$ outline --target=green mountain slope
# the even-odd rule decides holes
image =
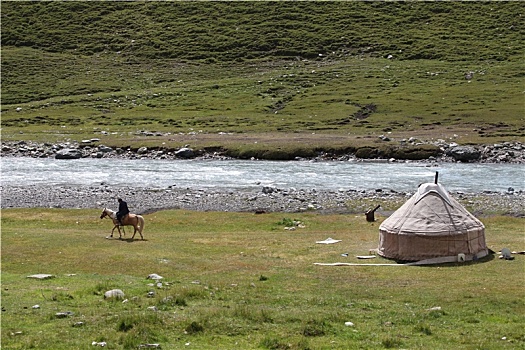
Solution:
[[[243,59],[266,57],[293,57],[314,58],[320,54],[338,56],[359,52],[369,52],[379,56],[395,55],[399,59],[427,58],[451,61],[496,59],[501,60],[516,58],[522,54],[523,24],[520,15],[524,10],[519,2],[448,3],[444,2],[197,2],[2,2],[2,45],[31,47],[51,52],[67,51],[84,54],[91,54],[108,50],[141,57],[156,58],[199,59],[212,58],[220,60]]]
[[[197,132],[201,134],[234,133],[307,133],[348,135],[349,139],[374,138],[387,132],[393,141],[412,135],[424,139],[453,138],[462,143],[482,143],[525,138],[523,103],[523,59],[524,47],[523,8],[519,2],[137,2],[5,2],[1,3],[2,29],[2,139],[53,139],[91,137],[93,128],[106,130],[116,144],[127,142],[128,135],[141,129],[173,133]],[[164,138],[150,143],[170,141]]]

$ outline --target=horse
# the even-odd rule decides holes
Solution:
[[[111,237],[113,237],[113,233],[116,228],[119,233],[119,239],[122,239],[122,235],[121,233],[120,226],[134,226],[134,231],[133,235],[131,239],[133,240],[138,231],[142,240],[144,240],[142,232],[143,231],[145,222],[143,217],[140,215],[130,213],[121,219],[122,225],[120,224],[118,220],[115,212],[105,207],[100,217],[102,219],[107,216],[113,221],[114,226],[111,232]]]

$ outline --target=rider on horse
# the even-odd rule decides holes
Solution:
[[[122,226],[122,219],[127,215],[130,213],[126,202],[120,198],[118,198],[119,206],[118,212],[116,214],[118,220],[121,226]]]

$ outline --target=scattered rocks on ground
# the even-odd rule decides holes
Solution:
[[[162,189],[143,189],[132,187],[121,187],[115,188],[103,184],[96,186],[70,186],[48,185],[16,186],[4,186],[0,184],[1,208],[70,208],[89,209],[115,206],[115,197],[125,197],[131,211],[138,214],[146,214],[161,210],[172,209],[181,209],[201,211],[244,212],[260,213],[316,211],[322,213],[364,213],[369,210],[370,203],[381,204],[382,209],[376,213],[384,216],[388,203],[402,204],[413,194],[386,189],[376,190],[350,190],[282,189],[276,188],[270,193],[265,193],[262,189],[241,191],[214,189],[168,188]],[[457,199],[469,208],[475,215],[494,212],[515,216],[525,216],[525,191],[512,189],[512,191],[502,192],[487,191],[474,194],[459,192],[450,193]]]

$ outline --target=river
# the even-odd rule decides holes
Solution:
[[[450,191],[461,191],[467,193],[477,193],[487,191],[505,192],[512,188],[516,191],[525,190],[525,165],[517,164],[483,164],[443,163],[429,164],[413,162],[383,162],[329,161],[325,162],[295,161],[282,162],[274,161],[230,160],[178,160],[174,161],[145,159],[139,160],[85,158],[76,160],[59,160],[48,158],[15,158],[1,157],[1,178],[2,186],[51,185],[66,185],[97,186],[104,184],[115,186],[132,186],[140,188],[166,188],[173,186],[180,188],[204,188],[250,190],[264,186],[283,188],[335,190],[367,190],[380,188],[406,192],[412,191],[421,183],[434,181],[435,171],[439,172],[439,181]]]

